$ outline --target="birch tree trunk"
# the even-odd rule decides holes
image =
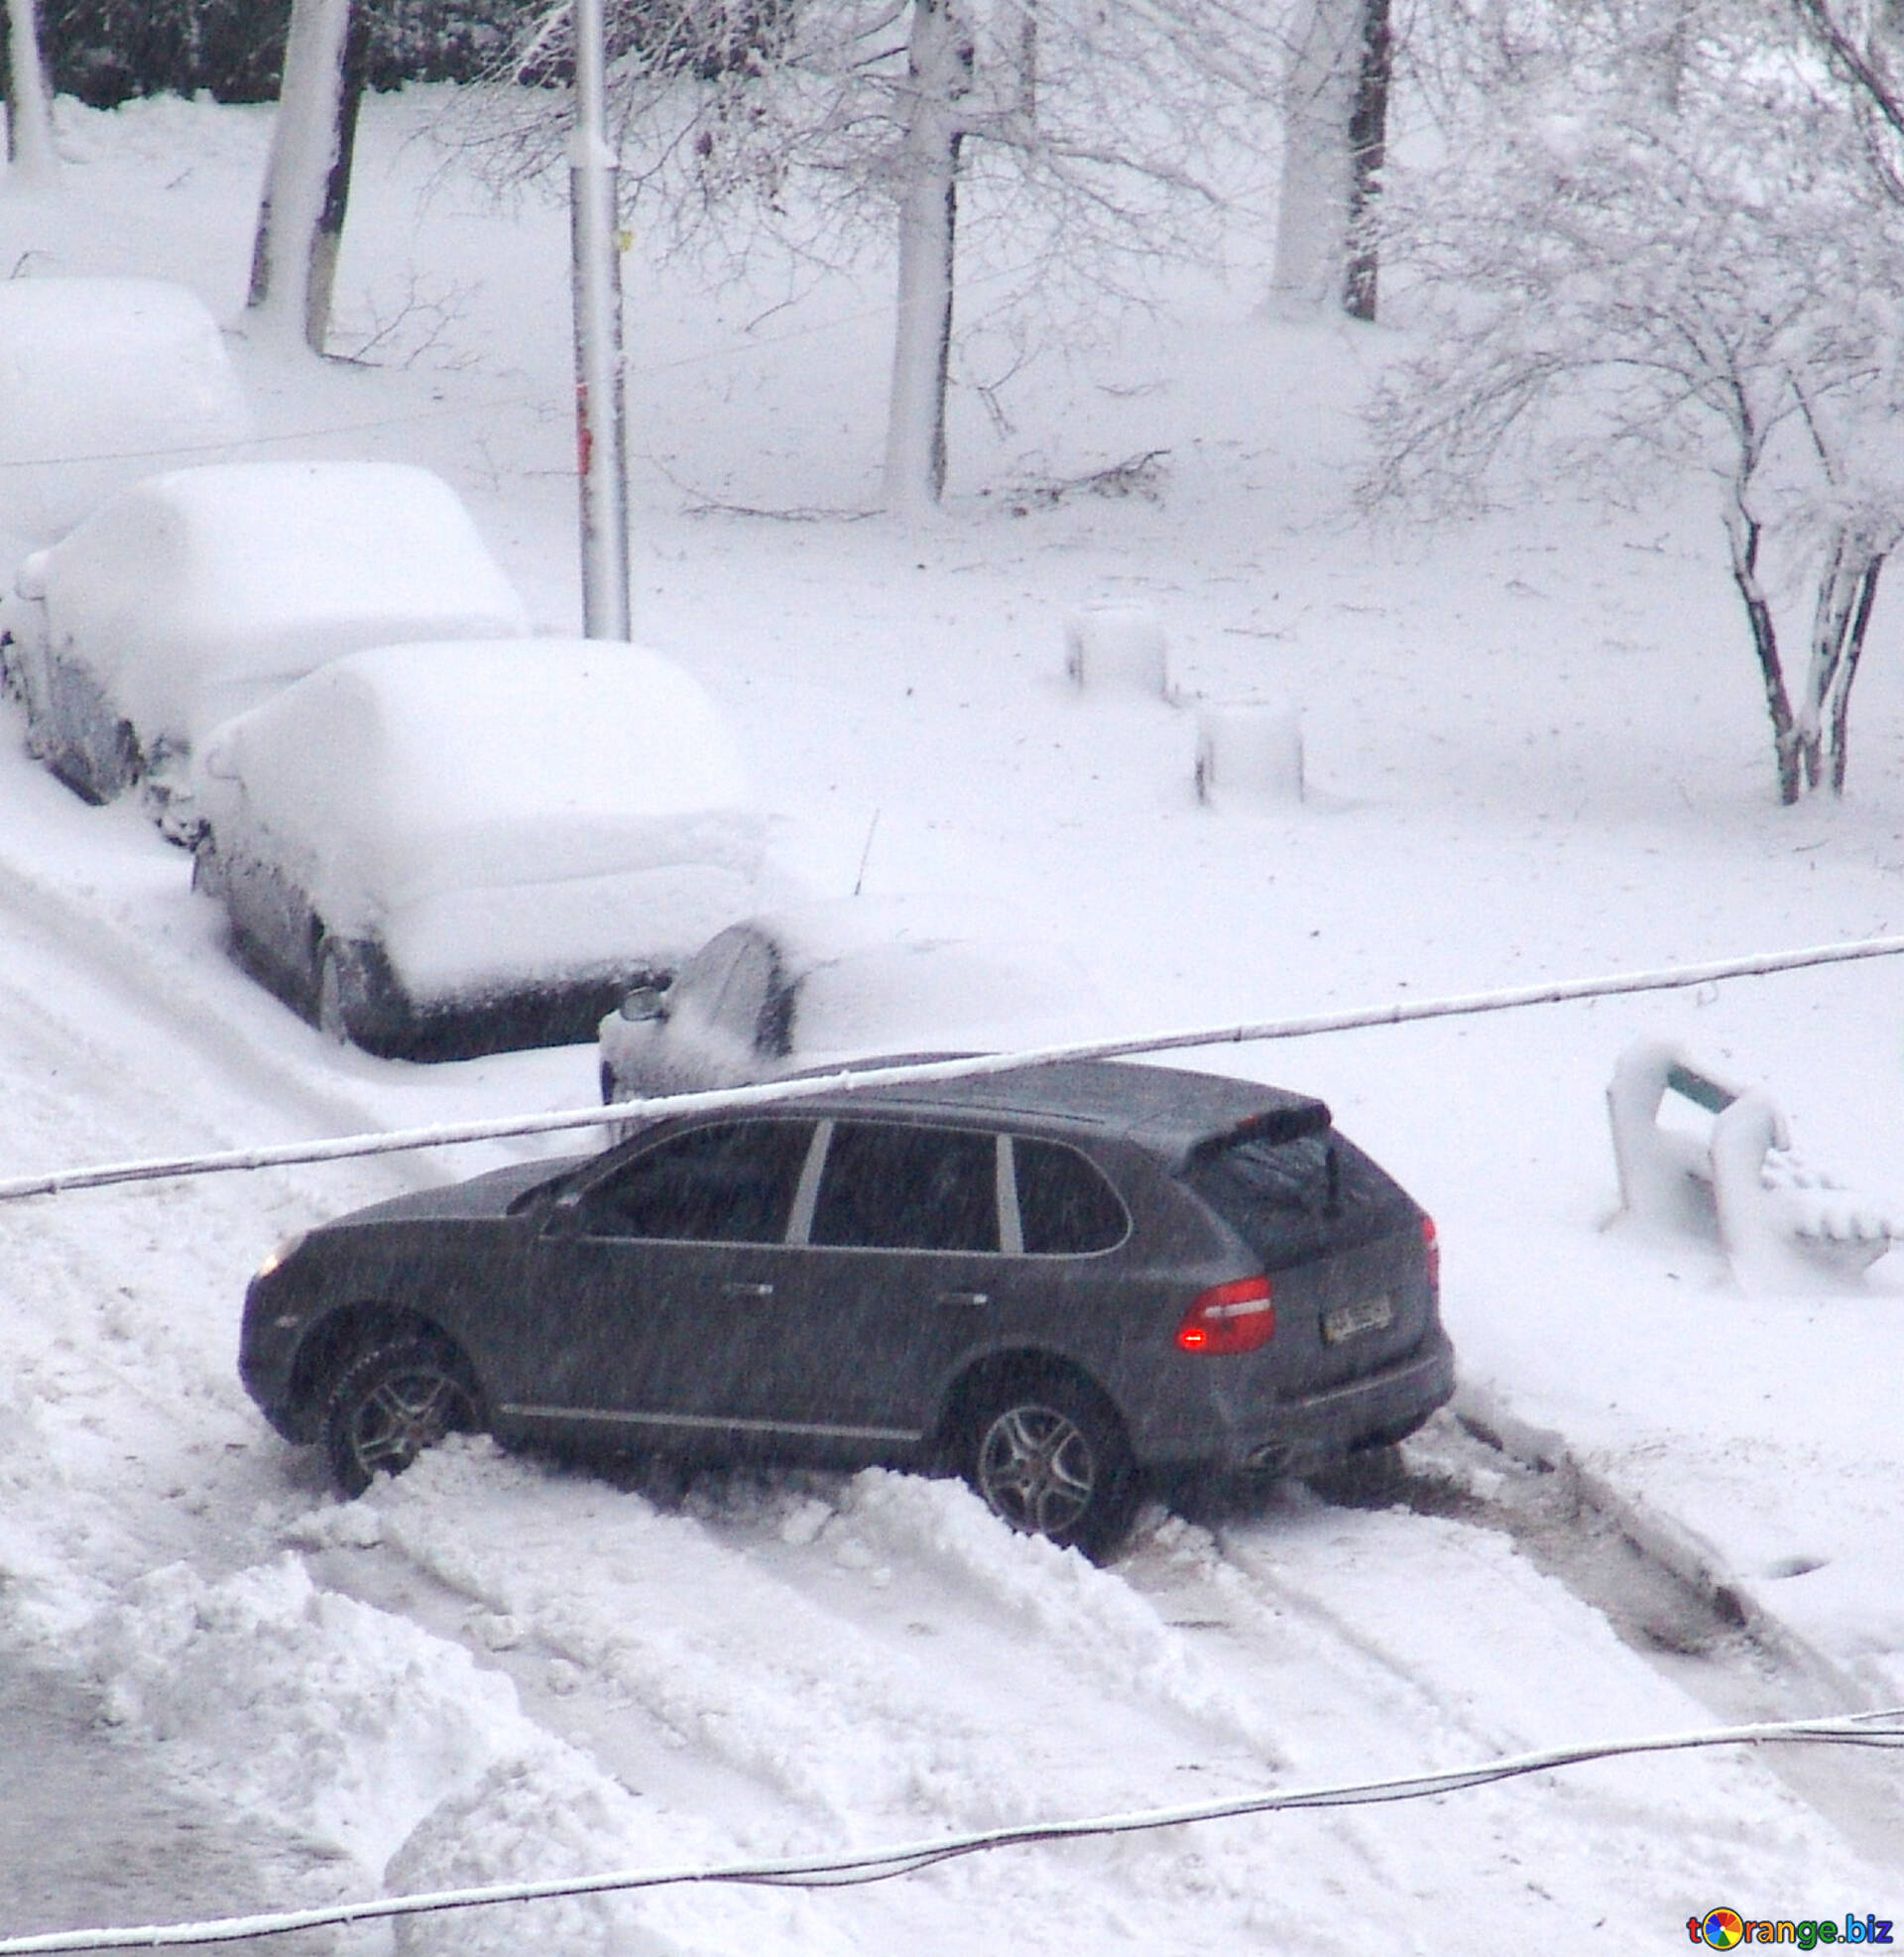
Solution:
[[[50,96],[40,50],[36,0],[5,0],[7,19],[6,58],[7,156],[17,179],[30,186],[45,186],[56,181],[60,171],[54,135]]]
[[[914,0],[908,56],[909,104],[900,167],[896,317],[883,488],[887,509],[911,516],[931,509],[942,497],[946,466],[945,413],[955,281],[957,182],[963,132],[958,104],[971,86],[974,49],[955,0]]]
[[[361,59],[352,62],[353,0],[294,0],[282,84],[255,237],[249,309],[266,335],[288,343],[298,337],[321,355],[327,334],[332,284],[345,211],[357,104],[361,97]]]
[[[1270,308],[1292,316],[1341,305],[1345,297],[1351,219],[1357,174],[1352,133],[1363,63],[1365,0],[1307,0],[1297,17],[1283,93],[1284,137]]]

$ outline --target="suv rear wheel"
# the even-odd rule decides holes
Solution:
[[[974,1489],[999,1518],[1021,1532],[1042,1534],[1058,1544],[1078,1547],[1097,1561],[1114,1551],[1131,1520],[1137,1494],[1136,1477],[1129,1446],[1115,1411],[1083,1381],[1052,1375],[999,1388],[982,1400],[969,1426],[963,1471]]]

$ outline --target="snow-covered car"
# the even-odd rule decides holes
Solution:
[[[697,951],[666,990],[645,987],[630,993],[599,1029],[601,1090],[604,1102],[732,1085],[831,1064],[928,1050],[987,1050],[1062,1042],[1099,1010],[1095,989],[1073,957],[1003,901],[988,898],[917,894],[811,902],[746,919],[725,929]]]
[[[588,1040],[607,1006],[632,985],[666,975],[711,930],[750,907],[763,833],[734,737],[699,682],[657,653],[619,642],[526,639],[394,645],[336,659],[210,735],[196,760],[194,883],[226,907],[235,953],[276,994],[326,1031],[376,1053],[430,1057]]]
[[[411,640],[520,638],[530,630],[526,610],[454,492],[430,471],[407,465],[339,461],[219,463],[151,477],[116,496],[54,546],[25,558],[0,609],[0,666],[27,709],[29,749],[87,801],[108,801],[142,780],[169,832],[183,837],[191,820],[179,800],[192,747],[212,729],[331,659],[375,645]]]
[[[216,320],[195,292],[170,281],[135,277],[19,276],[0,281],[0,528],[42,545],[63,534],[111,495],[169,466],[205,463],[237,448],[252,432],[251,412]]]
[[[811,1094],[747,1113],[717,1110],[655,1122],[602,1155],[516,1166],[355,1212],[281,1247],[248,1287],[239,1354],[243,1384],[277,1429],[294,1443],[324,1442],[338,1486],[352,1496],[454,1428],[589,1451],[654,1451],[693,1459],[954,1467],[1006,1523],[1102,1555],[1117,1542],[1142,1479],[1214,1470],[1273,1475],[1310,1472],[1410,1433],[1453,1393],[1453,1353],[1439,1321],[1435,1226],[1380,1168],[1338,1133],[1320,1100],[1252,1083],[1157,1066],[1070,1061],[950,1082]]]

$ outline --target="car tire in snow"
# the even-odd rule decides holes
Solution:
[[[1082,1380],[1051,1374],[1008,1384],[986,1395],[968,1424],[963,1472],[992,1513],[1019,1531],[1040,1534],[1063,1546],[1075,1546],[1097,1561],[1113,1553],[1131,1520],[1137,1492],[1134,1467],[1120,1420],[1102,1397]]]
[[[341,1492],[353,1498],[364,1493],[377,1473],[403,1473],[422,1451],[453,1431],[477,1431],[482,1427],[477,1390],[465,1364],[445,1342],[418,1336],[403,1336],[360,1352],[338,1375],[324,1407],[323,1439],[332,1475]]]

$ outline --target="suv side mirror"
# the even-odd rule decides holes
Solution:
[[[562,1191],[550,1204],[545,1218],[544,1227],[547,1234],[553,1236],[573,1236],[580,1232],[584,1224],[583,1191],[571,1187]]]
[[[31,553],[16,568],[14,580],[15,590],[20,597],[32,601],[44,600],[47,588],[47,551],[42,550]]]
[[[663,1022],[667,1016],[666,989],[650,984],[643,984],[631,989],[622,1000],[619,1010],[621,1018],[633,1022]]]

